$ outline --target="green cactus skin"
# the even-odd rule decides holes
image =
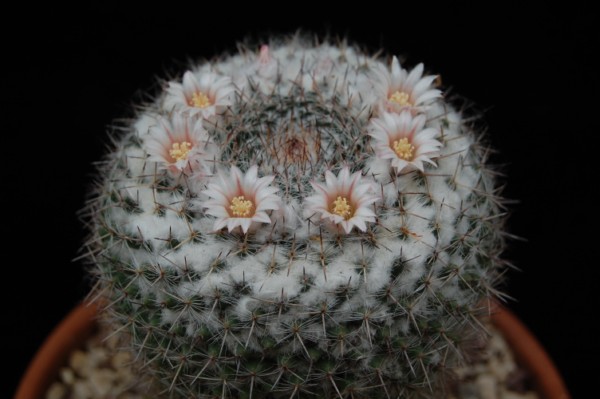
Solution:
[[[161,396],[189,398],[384,398],[441,397],[446,374],[463,361],[473,340],[485,333],[477,320],[492,297],[500,295],[495,288],[503,273],[504,211],[492,170],[486,166],[488,151],[480,136],[434,86],[434,77],[422,76],[421,64],[408,74],[394,61],[369,57],[346,45],[311,44],[297,38],[264,46],[259,53],[244,48],[238,55],[193,67],[180,82],[170,82],[152,104],[147,105],[115,141],[114,148],[100,168],[100,178],[88,210],[92,238],[87,246],[97,284],[95,295],[104,301],[109,322],[127,339],[140,367],[155,379]],[[246,184],[259,184],[224,200],[218,190],[235,183],[235,166]],[[386,130],[403,130],[413,130],[411,134],[386,139]],[[325,209],[317,207],[325,197]]]

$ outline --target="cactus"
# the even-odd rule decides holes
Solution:
[[[110,323],[126,338],[140,366],[154,378],[163,397],[226,398],[366,398],[438,397],[452,368],[464,361],[472,342],[484,333],[478,320],[489,299],[500,294],[495,287],[503,273],[504,211],[492,170],[485,166],[489,152],[480,135],[441,93],[435,76],[424,76],[421,63],[409,72],[401,67],[396,57],[386,60],[364,54],[345,44],[313,44],[298,38],[263,45],[258,52],[245,47],[236,55],[194,66],[179,79],[166,83],[161,91],[114,140],[114,148],[100,167],[100,177],[88,210],[92,238],[88,246],[98,297],[102,298]]]

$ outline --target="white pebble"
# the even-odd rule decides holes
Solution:
[[[66,367],[61,369],[59,373],[61,379],[64,383],[68,385],[72,385],[75,381],[75,375],[72,369]]]
[[[102,348],[94,347],[95,348],[90,348],[88,358],[88,363],[93,367],[95,367],[103,364],[109,360],[109,355],[107,351]]]
[[[103,369],[93,370],[89,377],[90,387],[95,397],[105,397],[111,390],[114,386],[114,383],[116,379],[116,373],[108,369]]]
[[[501,381],[506,381],[508,377],[516,368],[516,366],[511,357],[507,356],[503,359],[497,356],[493,356],[488,360],[489,371],[494,375]]]
[[[480,392],[480,399],[498,399],[497,391],[496,386],[497,381],[495,377],[491,375],[487,374],[482,374],[476,379],[476,384]]]
[[[511,391],[506,391],[502,393],[502,399],[538,399],[538,396],[533,392],[520,393]]]
[[[111,366],[116,369],[122,368],[128,365],[131,361],[131,357],[129,353],[127,352],[118,352],[116,353],[115,353],[111,360]]]
[[[85,352],[81,350],[76,350],[78,351],[73,352],[70,358],[69,363],[70,367],[80,376],[85,377],[89,376],[90,370],[92,369],[93,365],[90,364],[89,357]]]
[[[86,380],[77,380],[73,385],[73,398],[76,399],[94,399],[92,392],[89,385]]]
[[[67,391],[67,389],[64,384],[63,384],[59,382],[54,382],[50,387],[47,392],[46,395],[46,399],[64,399],[66,395]]]

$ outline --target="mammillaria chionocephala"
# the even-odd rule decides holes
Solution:
[[[386,398],[430,396],[443,385],[443,376],[464,358],[464,350],[481,332],[477,318],[493,295],[504,265],[499,256],[503,248],[503,210],[480,136],[438,89],[434,76],[426,76],[422,64],[407,72],[396,59],[373,58],[346,45],[310,44],[296,38],[194,66],[177,80],[166,83],[164,91],[145,107],[117,139],[101,170],[99,181],[89,208],[92,236],[89,247],[99,294],[117,331],[126,334],[140,366],[162,384],[164,397],[289,398],[293,397]]]

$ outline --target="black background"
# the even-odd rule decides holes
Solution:
[[[484,109],[492,145],[500,151],[495,159],[508,175],[505,197],[521,201],[512,207],[509,231],[527,241],[513,241],[506,256],[523,271],[510,273],[505,290],[517,300],[508,305],[529,326],[553,358],[575,397],[586,397],[596,377],[600,330],[597,325],[600,284],[597,256],[598,204],[593,192],[598,182],[599,89],[598,62],[592,60],[599,48],[598,13],[571,3],[567,7],[524,10],[512,4],[450,7],[425,6],[415,9],[403,3],[390,10],[384,3],[326,9],[321,5],[286,3],[276,9],[259,4],[241,7],[225,3],[218,11],[165,4],[149,13],[126,13],[118,9],[92,6],[85,10],[38,10],[4,15],[2,29],[1,122],[3,162],[2,209],[3,252],[0,279],[2,285],[1,342],[5,362],[0,397],[10,397],[29,360],[50,330],[88,291],[81,262],[73,262],[85,235],[75,213],[83,207],[86,189],[93,172],[92,162],[101,158],[107,138],[106,129],[115,119],[131,115],[131,106],[144,90],[155,90],[157,79],[168,72],[181,73],[187,61],[235,50],[235,43],[249,34],[257,40],[269,33],[290,33],[299,28],[322,35],[344,36],[367,48],[405,56],[409,66],[424,61],[429,70],[442,76],[443,82]]]

